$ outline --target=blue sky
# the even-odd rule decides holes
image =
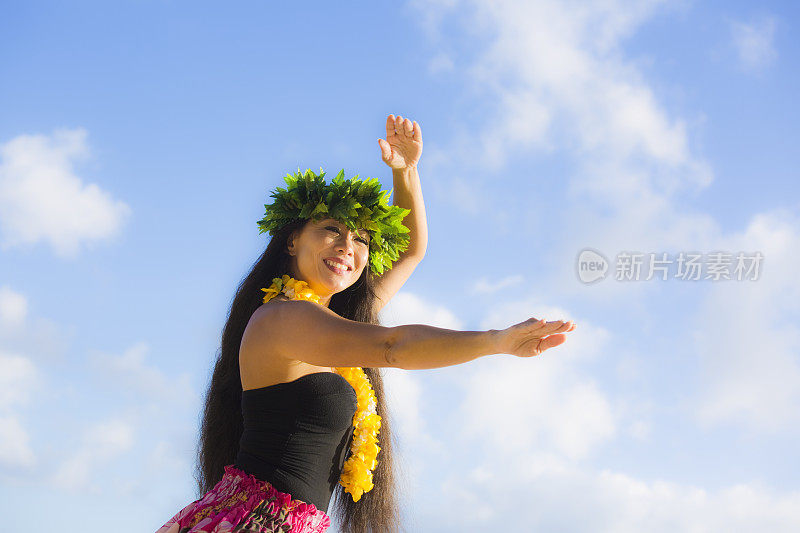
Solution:
[[[255,227],[271,190],[298,168],[379,178],[388,190],[393,180],[376,143],[391,112],[419,122],[425,144],[419,167],[430,233],[426,258],[381,315],[385,326],[416,323],[466,330],[504,328],[532,317],[573,319],[579,326],[566,343],[531,360],[500,353],[446,369],[384,372],[403,471],[402,497],[410,531],[486,531],[486,527],[544,531],[796,531],[800,525],[800,425],[800,288],[793,267],[800,264],[798,54],[798,9],[792,2],[504,1],[419,0],[405,3],[307,4],[148,2],[29,2],[3,6],[0,21],[0,427],[0,495],[11,530],[51,515],[67,530],[153,531],[195,496],[192,473],[200,405],[233,290],[268,241]],[[588,285],[577,276],[576,258],[585,247],[599,251],[611,264],[619,253],[762,253],[761,275],[756,280],[618,280],[612,275]]]

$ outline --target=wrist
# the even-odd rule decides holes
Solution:
[[[489,339],[489,345],[491,350],[491,354],[498,354],[505,353],[503,342],[502,334],[504,330],[491,329],[487,331],[487,335]]]
[[[417,171],[416,165],[410,165],[400,169],[392,169],[393,176],[398,177],[402,177],[406,178],[411,176],[413,172]]]

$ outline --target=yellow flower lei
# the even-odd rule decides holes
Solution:
[[[369,492],[374,486],[372,472],[377,464],[377,455],[380,449],[377,437],[381,424],[381,418],[377,413],[377,404],[374,391],[366,374],[361,367],[333,367],[334,371],[346,379],[357,393],[358,405],[353,419],[354,433],[350,449],[351,455],[344,464],[339,482],[352,497],[355,502],[359,501],[363,493]],[[293,300],[309,300],[319,304],[319,296],[308,286],[307,282],[295,279],[285,274],[280,278],[274,278],[271,287],[260,289],[266,293],[263,299],[264,304],[281,292]]]

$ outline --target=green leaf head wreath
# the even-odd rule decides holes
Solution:
[[[371,271],[378,275],[391,268],[393,262],[398,260],[400,254],[407,249],[410,243],[409,228],[402,224],[403,219],[411,210],[387,204],[391,191],[381,190],[381,184],[377,178],[358,179],[358,175],[348,179],[344,179],[344,170],[340,171],[330,184],[326,184],[322,167],[319,175],[308,169],[301,175],[299,167],[297,172],[283,177],[288,189],[279,187],[269,195],[274,199],[273,203],[264,205],[266,212],[264,217],[258,221],[259,234],[267,232],[272,235],[287,223],[300,219],[320,220],[326,218],[334,218],[352,230],[365,229],[370,233],[369,260]]]

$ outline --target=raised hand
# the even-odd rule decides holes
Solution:
[[[571,321],[556,320],[548,322],[533,318],[499,331],[499,353],[505,353],[523,357],[532,357],[540,354],[545,350],[562,344],[566,339],[566,333],[575,329],[576,325]]]
[[[407,168],[415,168],[419,161],[423,147],[421,129],[417,122],[406,119],[399,115],[396,117],[392,113],[387,117],[386,126],[386,139],[378,139],[383,161],[394,170],[401,170]]]

